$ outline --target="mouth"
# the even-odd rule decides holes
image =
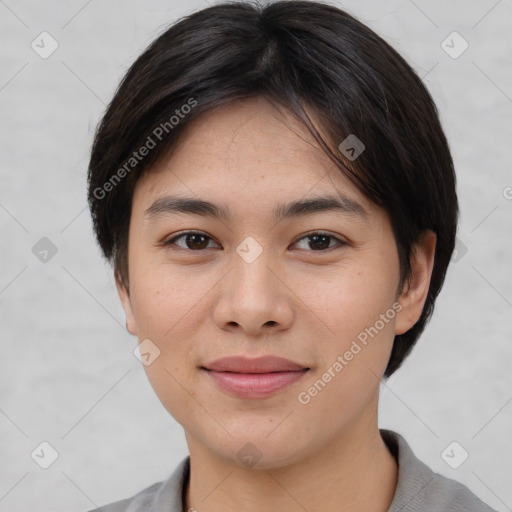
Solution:
[[[310,368],[287,359],[271,356],[265,356],[253,359],[239,356],[218,359],[201,367],[219,388],[231,395],[240,398],[258,399],[270,396],[298,381],[308,372]]]

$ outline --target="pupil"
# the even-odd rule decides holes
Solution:
[[[328,235],[315,235],[311,237],[313,240],[313,244],[319,244],[318,239],[323,239],[324,242],[330,238]],[[330,243],[324,244],[326,243],[323,243],[321,248],[328,248],[329,244]]]
[[[192,234],[187,237],[187,243],[188,243],[192,240],[191,244],[190,244],[189,243],[189,248],[202,248],[201,245],[204,245],[204,241],[205,237],[203,235],[197,234]],[[202,238],[203,240],[203,244],[200,243],[202,242],[195,243],[194,240],[196,238]],[[190,247],[190,245],[194,246],[192,247]],[[199,247],[196,246],[199,245]]]

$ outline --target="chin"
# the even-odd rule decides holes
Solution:
[[[209,439],[203,439],[203,444],[207,445],[213,454],[224,459],[229,463],[244,469],[271,470],[285,467],[300,462],[309,452],[314,453],[316,448],[312,445],[310,450],[305,449],[291,432],[284,430],[278,434],[277,430],[273,432],[267,422],[260,431],[254,429],[254,425],[250,430],[244,431],[240,429],[236,432],[228,428],[233,437],[224,432],[221,438],[211,439],[211,432],[203,432]],[[278,422],[272,424],[275,426]]]

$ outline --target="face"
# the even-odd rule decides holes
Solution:
[[[366,199],[335,167],[303,126],[276,110],[263,99],[252,99],[221,109],[190,124],[172,155],[138,180],[134,193],[129,234],[129,290],[118,281],[118,288],[127,318],[128,329],[144,344],[147,376],[163,405],[184,428],[191,453],[200,451],[240,465],[258,460],[256,467],[273,468],[298,462],[332,447],[351,436],[362,436],[375,425],[379,384],[390,356],[394,335],[407,331],[420,316],[431,272],[434,240],[417,247],[410,284],[400,291],[398,254],[387,213]],[[209,202],[216,206],[199,206],[175,200],[187,198]],[[255,359],[268,356],[287,359],[289,363],[268,359]],[[241,357],[230,361],[217,361],[227,357]],[[304,201],[302,207],[289,205]]]

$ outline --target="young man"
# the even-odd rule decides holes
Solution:
[[[266,510],[465,511],[492,511],[464,486],[435,473],[417,459],[401,435],[377,427],[379,383],[399,368],[431,316],[454,246],[458,210],[452,159],[430,95],[412,69],[385,41],[345,12],[320,2],[289,1],[260,6],[244,2],[219,4],[186,17],[161,35],[135,62],[123,80],[96,133],[89,169],[89,201],[96,234],[105,257],[112,261],[129,332],[139,338],[149,380],[165,408],[183,426],[190,454],[165,482],[158,483],[125,500],[101,508],[105,512]]]

